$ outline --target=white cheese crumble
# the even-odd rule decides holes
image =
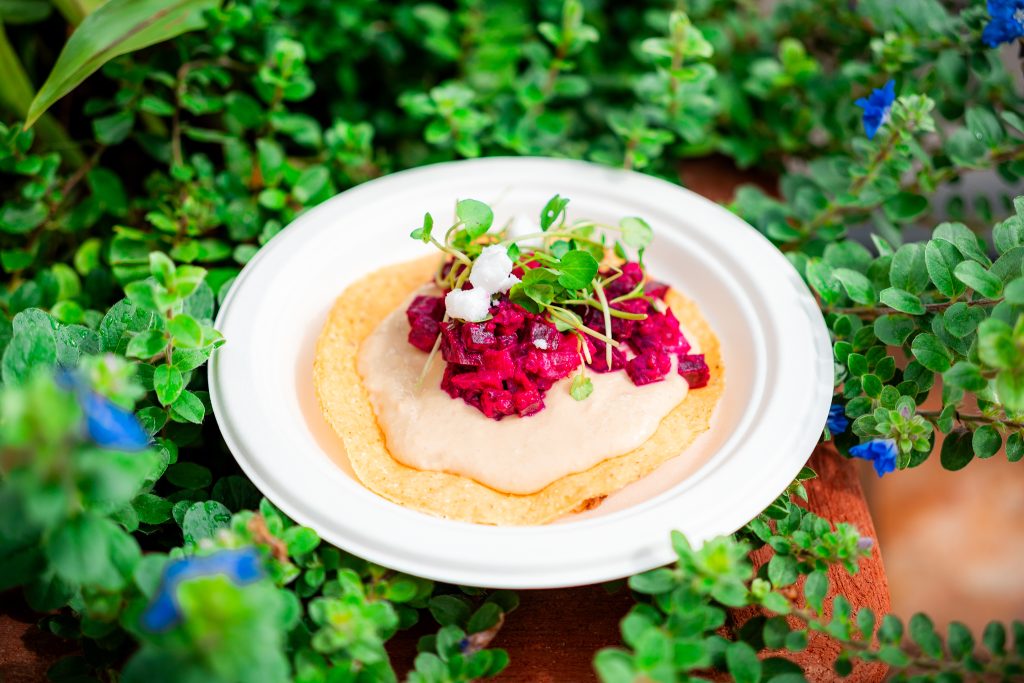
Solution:
[[[480,287],[472,289],[452,290],[445,297],[446,312],[449,317],[461,319],[470,322],[479,322],[485,320],[488,316],[491,303],[489,293]]]
[[[533,345],[537,348],[543,350],[548,350],[548,342],[543,339],[537,339],[533,341]]]
[[[484,248],[473,264],[469,279],[475,288],[481,289],[491,294],[507,291],[514,283],[509,283],[513,263],[507,253],[507,248],[501,245],[492,245]]]

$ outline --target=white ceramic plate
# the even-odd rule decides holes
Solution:
[[[235,281],[216,322],[228,341],[209,363],[209,381],[214,411],[229,448],[254,484],[288,515],[318,531],[325,540],[369,560],[415,575],[459,584],[511,588],[544,588],[588,584],[630,575],[673,561],[668,533],[678,528],[696,543],[738,529],[772,502],[797,475],[820,435],[832,394],[833,368],[829,338],[818,307],[795,270],[762,235],[727,210],[679,186],[644,175],[581,162],[539,158],[490,158],[422,167],[363,184],[306,212],[261,250]],[[381,267],[428,253],[430,248],[408,237],[427,211],[444,221],[458,198],[476,198],[493,204],[498,225],[518,213],[535,218],[546,201],[556,192],[571,199],[569,216],[613,222],[626,215],[644,216],[656,233],[646,258],[652,272],[697,301],[721,340],[728,381],[711,428],[687,451],[641,481],[610,497],[594,511],[546,526],[503,528],[449,521],[414,512],[379,497],[356,481],[340,443],[320,414],[312,381],[314,345],[332,301],[350,282]]]

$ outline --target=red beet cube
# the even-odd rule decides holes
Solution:
[[[540,393],[535,389],[525,389],[513,393],[513,401],[516,412],[521,416],[525,417],[539,412],[544,406],[543,400]]]
[[[502,300],[498,305],[492,317],[492,322],[499,326],[501,334],[513,334],[521,328],[525,320],[525,310],[507,300]]]
[[[707,365],[703,354],[694,354],[690,355],[679,355],[678,360],[677,369],[680,375],[684,377],[688,383],[691,389],[701,388],[707,385],[710,375],[710,371]]]
[[[663,380],[671,368],[671,356],[663,351],[653,349],[644,352],[630,360],[626,366],[627,373],[635,385],[640,386]]]
[[[467,348],[477,351],[481,351],[492,348],[495,345],[496,339],[494,332],[484,323],[476,323],[468,322],[461,325],[461,335],[463,342]]]
[[[658,282],[660,281],[649,280],[645,285],[644,290],[647,295],[663,300],[664,300],[667,294],[669,287],[666,283]]]
[[[488,388],[503,389],[501,378],[498,373],[491,370],[480,370],[461,373],[453,375],[451,379],[451,383],[455,388],[460,390],[481,391]]]
[[[516,366],[513,360],[511,352],[507,349],[502,349],[498,350],[488,350],[483,352],[483,369],[495,372],[502,379],[511,379],[514,375],[516,370]]]
[[[533,349],[526,354],[524,366],[526,370],[542,378],[556,380],[566,376],[578,367],[580,363],[579,355],[575,350],[564,348],[555,351],[542,351],[538,349]]]
[[[478,366],[482,364],[482,355],[478,352],[471,351],[464,344],[458,331],[457,323],[448,322],[441,325],[442,342],[441,347],[442,357],[450,363],[461,365]]]
[[[542,350],[548,350],[553,351],[558,349],[561,341],[561,335],[554,326],[539,319],[533,319],[528,325],[527,339],[535,347]]]
[[[515,406],[512,393],[506,390],[494,389],[487,388],[481,392],[480,401],[480,409],[487,417],[498,420],[505,416],[515,413]]]
[[[433,348],[435,342],[440,331],[440,324],[432,318],[425,315],[409,316],[411,326],[408,336],[409,343],[418,349],[429,353]]]
[[[424,316],[439,322],[443,319],[445,308],[443,297],[438,297],[422,295],[415,297],[407,309],[406,314],[411,325],[415,317]]]

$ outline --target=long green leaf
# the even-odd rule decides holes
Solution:
[[[51,106],[112,58],[126,54],[205,26],[203,11],[219,6],[221,0],[111,0],[84,19],[68,40],[49,76],[30,105],[26,119],[26,126],[30,126]]]

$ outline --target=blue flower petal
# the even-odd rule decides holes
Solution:
[[[142,615],[142,626],[153,632],[169,629],[181,619],[180,609],[177,600],[177,588],[183,581],[204,576],[225,575],[236,585],[247,585],[265,576],[260,556],[255,548],[249,547],[235,550],[223,550],[211,555],[178,558],[170,561],[165,568],[159,589],[153,600]]]
[[[895,100],[895,80],[890,80],[881,88],[873,90],[868,98],[861,98],[855,101],[855,105],[865,110],[862,118],[866,136],[872,140],[878,130],[888,119],[892,105]]]
[[[1024,0],[988,0],[988,9],[991,19],[984,29],[982,35],[982,39],[989,47],[996,47],[1001,44],[1012,42],[1024,36]]]
[[[180,613],[177,605],[169,592],[161,590],[141,615],[141,625],[150,632],[159,632],[167,630],[176,624],[180,618]]]
[[[831,434],[840,434],[846,431],[849,425],[849,420],[845,414],[845,406],[841,404],[832,404],[829,410],[826,426]]]
[[[142,450],[148,446],[150,439],[133,413],[118,406],[102,395],[89,391],[78,391],[80,405],[85,415],[87,434],[98,446],[115,450],[132,451]]]
[[[880,477],[895,470],[898,452],[895,441],[891,439],[875,439],[850,448],[848,453],[855,457],[872,461],[876,472]]]

